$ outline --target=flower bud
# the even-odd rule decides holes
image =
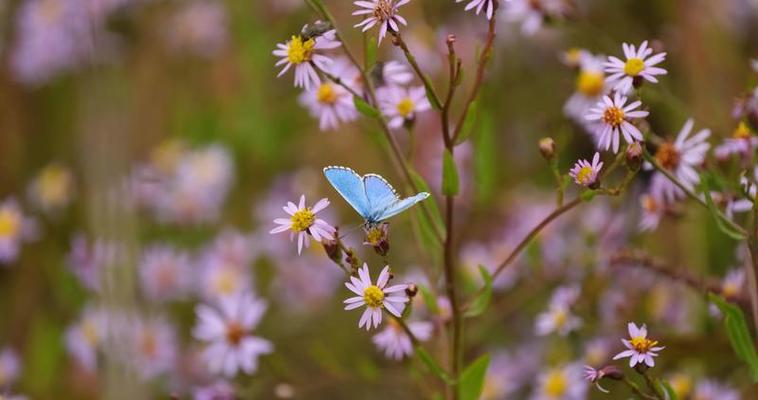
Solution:
[[[449,34],[446,39],[446,42],[448,46],[450,46],[455,43],[457,39],[455,35],[453,34]]]
[[[539,140],[539,149],[543,157],[548,161],[552,160],[555,156],[555,141],[550,137],[546,137]]]
[[[388,239],[388,230],[389,224],[385,222],[381,224],[368,226],[364,228],[365,234],[365,239],[363,244],[373,247],[377,254],[383,257],[387,255],[390,247]]]
[[[625,154],[626,162],[627,167],[632,171],[638,171],[642,163],[643,156],[643,152],[641,144],[636,141],[628,146]]]
[[[414,284],[410,283],[405,290],[406,295],[410,298],[411,298],[415,297],[418,292],[418,287]]]
[[[623,380],[624,376],[623,372],[618,366],[609,365],[599,369],[603,377],[615,380]]]

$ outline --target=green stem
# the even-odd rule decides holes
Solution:
[[[442,108],[442,104],[429,78],[421,69],[412,53],[410,51],[399,32],[391,32],[394,39],[393,43],[401,49],[416,75],[417,75],[424,85],[427,95],[432,103],[433,107],[438,110]]]

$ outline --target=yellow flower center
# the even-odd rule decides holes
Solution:
[[[399,102],[396,107],[398,112],[403,118],[407,118],[411,115],[415,108],[415,104],[410,98],[406,97]]]
[[[630,342],[636,351],[640,353],[647,353],[650,349],[659,343],[642,336],[638,336],[631,339]]]
[[[547,395],[553,397],[560,397],[565,395],[568,385],[567,379],[564,374],[560,371],[551,371],[548,375],[544,385],[544,390]]]
[[[82,323],[81,331],[82,329],[82,334],[86,342],[91,346],[95,346],[99,343],[99,338],[98,331],[96,325],[91,321],[87,320]]]
[[[310,208],[306,208],[296,212],[291,218],[292,225],[291,229],[296,232],[302,232],[307,230],[315,221],[315,215]]]
[[[384,296],[384,292],[377,286],[371,285],[364,290],[364,300],[367,306],[376,308],[377,307],[381,307],[383,303]]]
[[[692,380],[687,376],[683,374],[677,374],[669,380],[670,384],[672,388],[679,398],[684,398],[689,395],[692,389]]]
[[[624,68],[624,72],[628,75],[634,77],[638,76],[644,69],[645,65],[643,60],[639,58],[631,58],[626,61]]]
[[[569,64],[573,65],[577,65],[579,64],[581,60],[582,50],[579,48],[569,48],[565,53],[565,59]]]
[[[214,283],[214,287],[217,293],[224,294],[230,294],[234,292],[237,287],[236,274],[227,268],[217,274]]]
[[[11,238],[17,236],[20,230],[21,226],[21,218],[18,213],[8,208],[2,208],[0,211],[0,238]]]
[[[293,36],[287,47],[287,57],[289,62],[295,65],[310,61],[316,41],[312,38],[305,41],[299,36]]]
[[[560,309],[553,313],[553,320],[557,328],[560,328],[564,326],[568,320],[568,315],[565,310],[561,309]]]
[[[614,127],[618,127],[624,120],[625,114],[623,110],[615,106],[606,108],[604,112],[602,119],[604,122]]]
[[[324,83],[319,86],[317,91],[316,96],[318,102],[331,105],[335,104],[338,99],[338,96],[332,84],[328,83]]]
[[[68,191],[70,184],[70,177],[65,169],[57,165],[51,165],[43,170],[40,175],[38,184],[39,192],[42,201],[54,205],[58,205],[65,201],[68,196]]]
[[[384,21],[388,20],[392,17],[392,13],[393,9],[392,4],[393,0],[380,0],[376,5],[373,12],[373,16],[380,20],[380,21]]]
[[[602,72],[592,71],[581,71],[576,81],[576,90],[587,96],[594,97],[602,93],[604,82],[604,75]]]
[[[745,122],[740,122],[740,123],[731,136],[735,139],[748,139],[751,135],[751,133],[749,128]]]
[[[381,229],[377,227],[371,227],[366,234],[366,241],[369,245],[374,246],[378,246],[383,238],[383,233]]]
[[[576,180],[582,185],[586,185],[589,184],[592,178],[593,172],[592,168],[589,166],[583,166],[579,171],[576,176]]]
[[[679,153],[673,144],[669,143],[663,143],[658,149],[655,155],[656,159],[660,165],[669,170],[675,169],[679,164],[681,158]]]

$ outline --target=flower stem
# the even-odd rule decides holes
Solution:
[[[393,39],[393,43],[401,49],[416,75],[417,75],[424,85],[427,95],[432,104],[435,109],[442,109],[442,104],[429,78],[420,68],[415,58],[407,46],[399,32],[391,32]]]

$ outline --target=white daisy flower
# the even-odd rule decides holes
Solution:
[[[628,322],[628,329],[630,340],[621,339],[622,343],[627,347],[627,350],[621,352],[614,356],[613,360],[629,357],[630,361],[629,365],[632,367],[639,363],[643,363],[650,367],[655,367],[654,357],[658,356],[658,352],[666,348],[662,346],[657,346],[658,342],[647,338],[647,329],[644,324],[639,328],[632,322]]]
[[[336,130],[339,126],[341,122],[350,122],[356,120],[359,115],[354,105],[352,94],[342,86],[330,81],[324,81],[316,88],[312,90],[304,92],[299,98],[301,104],[307,108],[312,116],[319,119],[319,126],[322,131],[332,130]],[[344,58],[339,58],[329,67],[328,72],[333,75],[340,78],[348,84],[353,82],[355,75],[358,71],[349,61]]]
[[[574,180],[577,185],[588,187],[596,183],[598,175],[603,166],[603,162],[600,161],[600,155],[597,151],[593,156],[592,163],[584,159],[578,160],[570,171],[569,174]]]
[[[399,24],[407,26],[407,22],[403,17],[398,14],[398,8],[410,2],[410,0],[372,0],[355,1],[354,4],[360,8],[351,14],[355,16],[360,15],[365,15],[365,19],[353,27],[362,27],[362,31],[367,31],[377,24],[380,24],[380,30],[378,40],[379,44],[385,36],[388,30],[392,32],[399,32],[400,29]]]
[[[405,357],[413,354],[413,344],[411,339],[397,321],[390,319],[388,325],[380,332],[373,336],[372,340],[379,350],[383,351],[386,357],[396,360],[400,360]],[[408,328],[415,337],[421,341],[425,341],[430,338],[434,328],[432,323],[425,321],[413,321],[407,323]]]
[[[531,398],[533,400],[586,400],[588,386],[586,381],[583,379],[584,373],[582,365],[577,363],[572,363],[563,366],[551,368],[543,372],[538,376],[535,391]]]
[[[648,41],[644,41],[638,48],[624,42],[622,46],[627,61],[623,61],[615,56],[610,56],[605,64],[605,71],[610,74],[607,78],[608,83],[614,84],[614,90],[618,91],[624,94],[630,91],[637,80],[641,78],[654,83],[659,82],[655,76],[668,74],[666,70],[655,66],[665,60],[666,52],[656,54],[651,57],[653,49],[648,47]]]
[[[282,208],[286,213],[290,215],[290,218],[277,218],[273,222],[280,225],[270,231],[271,235],[289,230],[291,241],[297,236],[298,240],[298,254],[301,253],[303,246],[308,247],[310,242],[309,235],[317,241],[321,242],[323,238],[328,239],[332,237],[336,229],[320,218],[316,218],[316,214],[326,208],[329,204],[329,200],[325,198],[320,199],[313,207],[305,207],[305,196],[301,195],[299,205],[290,202]]]
[[[565,15],[568,10],[564,0],[509,0],[503,4],[504,8],[502,15],[506,21],[521,24],[521,33],[525,36],[533,36],[541,29],[546,20],[553,18],[559,18]]]
[[[714,151],[716,157],[721,160],[724,160],[733,154],[737,154],[748,160],[754,149],[758,148],[758,137],[754,136],[747,124],[744,121],[739,123],[738,127],[734,131],[731,137],[725,139],[723,143],[716,147]]]
[[[389,86],[377,89],[377,100],[382,111],[389,119],[388,124],[390,128],[396,129],[402,127],[405,122],[415,119],[417,113],[431,109],[431,105],[428,100],[425,90],[423,86],[405,88],[394,86]]]
[[[572,315],[568,307],[562,305],[556,304],[550,306],[548,310],[538,315],[536,320],[535,331],[539,336],[545,336],[555,332],[561,336],[565,336],[577,329],[582,325],[582,321],[579,317]]]
[[[304,88],[306,91],[320,84],[321,81],[316,69],[327,70],[332,62],[331,58],[320,53],[320,51],[332,49],[341,46],[340,42],[336,40],[336,30],[331,30],[319,36],[309,38],[305,38],[300,35],[293,35],[290,40],[285,43],[277,44],[277,49],[272,54],[281,58],[276,64],[277,67],[285,65],[276,77],[281,77],[294,65],[295,71],[294,86]]]
[[[594,132],[596,136],[598,148],[608,150],[612,147],[614,154],[618,152],[620,135],[623,135],[626,142],[630,144],[636,141],[644,141],[643,136],[639,129],[630,122],[632,119],[643,118],[650,114],[646,111],[636,110],[643,104],[638,100],[626,106],[627,97],[621,95],[617,92],[612,100],[607,94],[596,106],[589,110],[585,118],[594,123]]]
[[[270,354],[273,350],[273,345],[268,340],[252,335],[252,330],[257,326],[267,307],[265,302],[256,299],[248,291],[235,296],[224,297],[219,300],[219,309],[203,304],[196,306],[197,323],[193,330],[193,337],[208,344],[202,355],[209,368],[210,372],[232,377],[240,370],[248,374],[254,373],[258,366],[258,357],[263,354]]]
[[[575,120],[581,124],[586,124],[584,117],[588,110],[602,100],[602,96],[608,93],[610,85],[606,84],[603,69],[604,56],[595,56],[585,51],[577,50],[578,54],[573,57],[578,58],[577,64],[580,68],[575,83],[575,92],[566,102],[563,109],[565,115]]]
[[[685,122],[674,143],[666,142],[659,146],[654,157],[659,165],[671,172],[687,189],[692,190],[701,181],[696,169],[704,162],[706,154],[711,145],[707,141],[711,132],[707,129],[703,129],[697,132],[693,137],[689,137],[694,124],[694,120],[690,119]],[[660,175],[661,184],[656,186],[660,193],[661,197],[668,201],[683,197],[684,193],[679,187],[668,179],[659,171],[654,175]]]
[[[346,305],[344,310],[352,310],[363,306],[367,306],[361,317],[359,323],[359,328],[366,327],[366,330],[379,326],[382,320],[382,308],[385,308],[388,312],[397,317],[400,317],[405,305],[409,300],[404,291],[407,287],[406,283],[387,287],[386,286],[390,278],[389,266],[386,266],[381,272],[375,285],[370,278],[368,266],[365,263],[358,271],[359,278],[351,276],[350,281],[345,283],[345,286],[358,296],[348,298],[344,302]]]
[[[456,4],[465,1],[469,1],[465,8],[465,12],[475,8],[476,15],[479,15],[482,10],[486,10],[485,14],[486,14],[488,20],[491,20],[494,14],[495,8],[494,4],[494,0],[456,0]]]

